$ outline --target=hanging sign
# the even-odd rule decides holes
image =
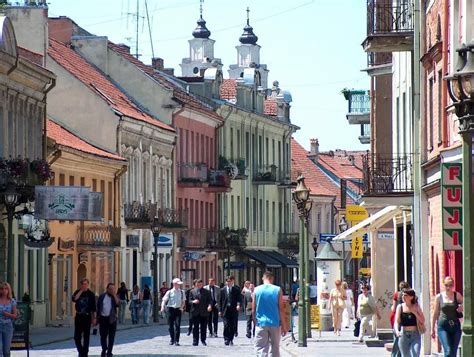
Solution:
[[[352,253],[352,258],[354,259],[363,257],[363,237],[359,236],[352,239],[352,245],[351,243]]]
[[[364,207],[356,205],[347,205],[346,210],[346,220],[351,222],[352,224],[353,225],[362,221],[368,218],[369,216],[367,211]]]
[[[462,212],[463,208],[462,197],[462,163],[443,163],[442,166],[441,179],[442,201],[442,221],[443,243],[443,250],[462,250],[462,232],[463,228],[462,219]]]

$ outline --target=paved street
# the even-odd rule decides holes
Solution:
[[[255,355],[251,340],[247,339],[244,334],[245,328],[245,322],[240,320],[239,325],[240,336],[236,338],[233,348],[225,346],[222,338],[208,338],[208,347],[200,346],[196,347],[192,346],[192,337],[186,335],[187,327],[187,321],[183,325],[181,340],[181,346],[168,346],[169,339],[166,325],[160,325],[148,326],[118,331],[114,351],[114,356],[129,357],[148,356],[168,356],[172,357],[183,356],[251,356]],[[282,357],[306,356],[356,356],[360,357],[367,356],[390,356],[383,348],[369,348],[365,345],[355,344],[350,329],[343,331],[342,337],[336,337],[330,332],[323,332],[320,338],[318,332],[314,332],[313,338],[308,340],[308,348],[298,348],[289,335],[283,338],[281,353]],[[30,351],[30,356],[60,356],[69,357],[76,356],[76,352],[72,338],[65,341],[39,346]],[[100,347],[99,336],[91,336],[91,343],[90,356],[100,356]],[[26,351],[12,351],[12,357],[26,356]],[[219,327],[221,333],[222,323]],[[56,332],[60,334],[61,330]]]

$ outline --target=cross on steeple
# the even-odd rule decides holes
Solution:
[[[204,0],[200,0],[200,15],[202,19],[203,8],[203,4]]]
[[[247,25],[249,25],[249,16],[250,10],[248,6],[246,10],[247,12]]]

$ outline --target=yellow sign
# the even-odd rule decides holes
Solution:
[[[356,237],[352,239],[351,249],[352,247],[352,257],[353,259],[358,258],[362,258],[363,256],[363,238],[361,237]]]
[[[371,268],[360,268],[359,271],[362,275],[371,275]]]
[[[347,205],[346,210],[346,220],[349,221],[354,224],[362,221],[368,218],[369,216],[367,211],[364,207],[356,205]]]
[[[321,327],[320,316],[320,306],[318,305],[311,305],[311,329],[318,329],[318,331]]]

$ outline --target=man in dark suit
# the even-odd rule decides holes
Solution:
[[[117,325],[117,309],[119,305],[119,300],[115,292],[115,286],[113,283],[109,283],[106,288],[106,292],[99,296],[97,304],[97,314],[99,321],[100,340],[102,349],[101,357],[110,357],[114,355],[112,353]]]
[[[189,298],[189,302],[191,303],[190,314],[192,317],[194,325],[193,328],[193,346],[197,346],[200,337],[202,345],[206,346],[206,328],[208,320],[209,313],[212,309],[211,295],[209,291],[203,288],[203,281],[200,279],[198,279],[195,284],[195,288],[190,291]]]
[[[219,306],[220,300],[220,294],[221,290],[215,283],[215,278],[209,278],[208,283],[204,288],[209,291],[211,295],[212,305],[212,309],[209,315],[208,325],[209,333],[210,337],[217,337],[218,323]]]
[[[225,345],[233,345],[233,341],[235,334],[235,329],[236,321],[238,318],[238,312],[240,311],[242,300],[242,296],[240,288],[236,285],[234,285],[235,280],[233,276],[228,276],[226,280],[226,284],[222,290],[221,288],[220,309],[220,315],[223,319],[224,329],[224,335]]]

